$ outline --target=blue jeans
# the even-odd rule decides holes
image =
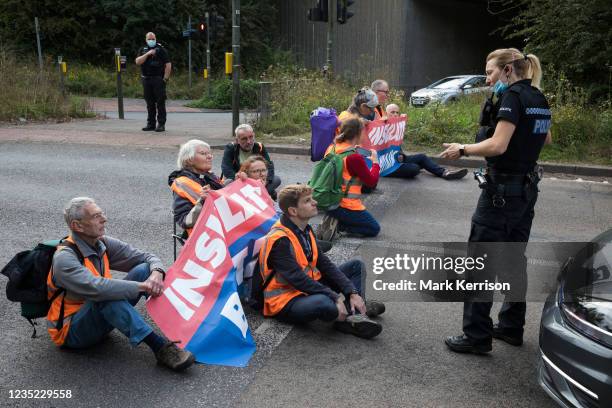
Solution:
[[[277,316],[278,319],[289,323],[298,324],[304,324],[319,319],[325,321],[334,321],[338,316],[338,310],[334,300],[324,294],[315,294],[311,295],[303,295],[293,298],[281,311]],[[359,260],[351,260],[339,266],[340,271],[344,273],[363,297],[362,284],[362,280],[365,280],[365,264]],[[323,277],[320,282],[329,287],[336,292],[340,292],[340,289],[334,283],[327,280]],[[345,303],[350,312],[350,306],[347,299]]]
[[[380,226],[374,217],[366,210],[350,210],[340,207],[327,212],[328,215],[338,219],[339,223],[339,229],[346,232],[359,234],[365,237],[374,237],[378,235],[380,231]]]
[[[148,335],[152,332],[152,328],[145,322],[139,313],[134,307],[144,293],[140,293],[136,298],[129,300],[118,300],[94,302],[88,300],[72,318],[64,346],[70,348],[86,348],[97,344],[110,332],[116,328],[125,335],[133,346],[137,345]],[[149,264],[142,263],[130,270],[125,278],[127,280],[142,282],[150,276]]]
[[[421,169],[424,169],[440,178],[446,169],[438,165],[425,154],[417,154],[415,155],[404,155],[404,160],[401,164],[400,167],[386,177],[412,178],[418,175]]]

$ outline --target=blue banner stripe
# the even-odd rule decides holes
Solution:
[[[248,246],[250,240],[258,239],[264,235],[268,233],[268,232],[279,217],[276,213],[274,216],[270,218],[241,237],[233,243],[230,244],[228,250],[229,248],[230,257],[234,257],[238,253]]]

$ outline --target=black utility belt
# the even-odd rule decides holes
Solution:
[[[531,171],[524,174],[512,174],[497,172],[493,169],[488,168],[486,173],[479,171],[474,171],[474,178],[477,180],[479,188],[485,190],[493,199],[493,203],[495,207],[503,207],[505,203],[504,197],[522,197],[525,193],[526,188],[530,186],[536,186],[542,178],[542,168],[537,166]]]
[[[148,76],[142,75],[140,76],[144,79],[147,79],[160,78],[160,79],[163,78],[163,75],[153,76]]]

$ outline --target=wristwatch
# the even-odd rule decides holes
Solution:
[[[468,156],[465,151],[465,145],[460,145],[459,148],[460,156],[463,156],[468,157]]]
[[[151,274],[153,271],[157,271],[161,273],[162,275],[162,280],[165,280],[166,276],[166,272],[163,270],[159,268],[155,268],[151,270]]]

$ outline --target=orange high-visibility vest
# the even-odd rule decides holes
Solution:
[[[350,174],[348,170],[347,163],[348,155],[343,158],[343,167],[342,174],[343,180],[341,188],[343,193],[345,194],[341,200],[339,206],[346,209],[353,210],[365,210],[366,208],[361,201],[362,189],[362,184],[359,178]],[[348,143],[336,143],[335,153],[339,154],[344,152],[348,149],[355,147]],[[331,151],[333,144],[326,149],[325,156]]]
[[[199,198],[203,188],[199,183],[185,176],[180,176],[175,179],[172,184],[170,188],[175,193],[179,196],[189,201],[195,206]],[[189,237],[193,228],[187,228],[186,231]]]
[[[278,220],[267,235],[263,246],[261,247],[259,256],[260,268],[259,267],[263,282],[265,282],[273,271],[268,266],[268,257],[272,248],[274,243],[280,238],[285,237],[289,238],[297,263],[301,267],[303,272],[311,278],[317,281],[321,279],[321,273],[316,267],[318,256],[318,251],[314,234],[310,230],[310,240],[313,253],[312,256],[312,261],[309,262],[305,254],[297,236],[288,228],[281,224],[280,220]],[[296,289],[284,280],[286,279],[276,272],[263,292],[264,302],[264,306],[263,310],[264,316],[273,316],[279,313],[287,304],[291,299],[304,293]]]
[[[66,293],[56,297],[51,304],[47,316],[47,329],[54,343],[59,346],[63,345],[68,334],[72,316],[78,312],[85,302],[84,300],[75,300],[66,298]],[[84,260],[84,266],[95,276],[102,276],[106,278],[111,278],[111,276],[108,256],[105,251],[103,258],[103,270],[101,274],[87,257]],[[55,292],[58,290],[53,280],[53,268],[51,268],[47,281],[48,299],[50,300]],[[63,302],[63,324],[58,330],[57,325],[62,309]],[[59,252],[67,247],[60,244],[57,249]],[[72,237],[69,237],[65,240],[74,244]]]

